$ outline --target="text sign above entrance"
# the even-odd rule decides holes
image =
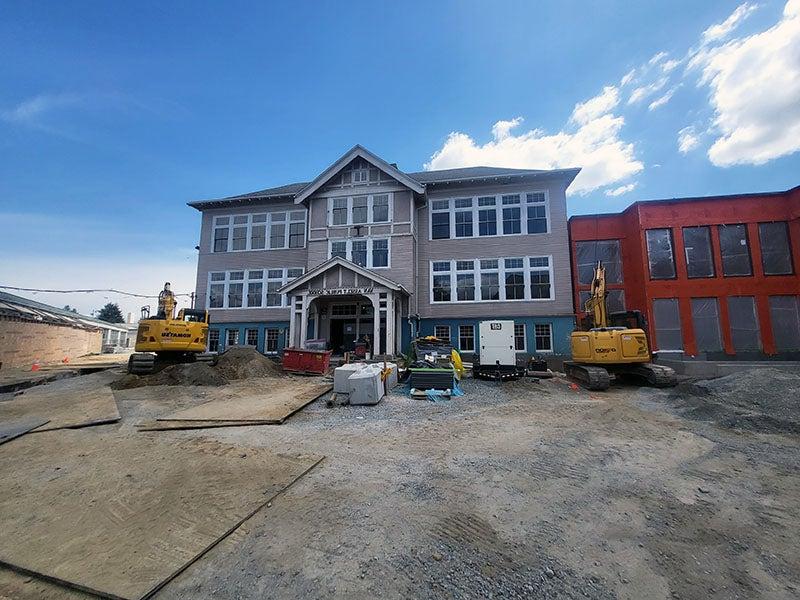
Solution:
[[[359,295],[368,294],[372,293],[374,288],[370,287],[355,287],[351,288],[324,288],[308,289],[308,295],[321,296]]]

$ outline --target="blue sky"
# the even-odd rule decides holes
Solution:
[[[34,287],[115,287],[145,293],[169,278],[180,291],[192,289],[200,214],[185,206],[186,201],[229,195],[314,177],[354,143],[362,144],[405,170],[483,164],[537,167],[584,166],[568,201],[570,213],[614,211],[640,199],[787,189],[800,181],[800,1],[724,2],[512,2],[366,3],[188,3],[171,7],[149,2],[3,3],[0,14],[0,222],[5,225],[0,244],[0,283]],[[106,300],[101,296],[72,297],[38,294],[36,299],[91,310]],[[110,297],[132,311],[141,301]]]

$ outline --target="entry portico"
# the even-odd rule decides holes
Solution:
[[[402,319],[408,312],[409,292],[400,284],[341,257],[335,257],[312,269],[304,275],[281,288],[279,292],[286,294],[289,299],[290,312],[288,346],[305,348],[307,340],[319,338],[328,340],[335,353],[350,350],[357,339],[368,336],[371,341],[374,355],[395,354],[400,352]]]

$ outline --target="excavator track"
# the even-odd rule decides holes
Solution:
[[[645,378],[650,385],[654,387],[672,387],[677,385],[677,376],[674,370],[668,367],[651,363],[643,363],[630,368],[628,372]]]
[[[140,375],[153,373],[155,369],[155,365],[156,355],[148,353],[135,353],[130,356],[128,363],[128,373]]]
[[[610,374],[605,368],[571,362],[564,362],[564,369],[567,376],[580,381],[587,389],[592,390],[600,391],[608,389],[611,381]]]

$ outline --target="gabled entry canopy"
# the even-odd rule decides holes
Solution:
[[[294,202],[298,204],[303,202],[328,182],[335,175],[352,161],[357,158],[361,158],[386,173],[417,194],[424,194],[425,186],[407,175],[392,165],[360,145],[356,145],[330,166],[296,195]]]
[[[344,268],[354,272],[361,278],[369,280],[378,285],[393,291],[398,291],[408,295],[409,293],[402,285],[394,281],[356,264],[341,257],[333,257],[308,271],[302,276],[290,282],[278,290],[279,293],[289,293],[308,284],[321,275],[338,267]]]

